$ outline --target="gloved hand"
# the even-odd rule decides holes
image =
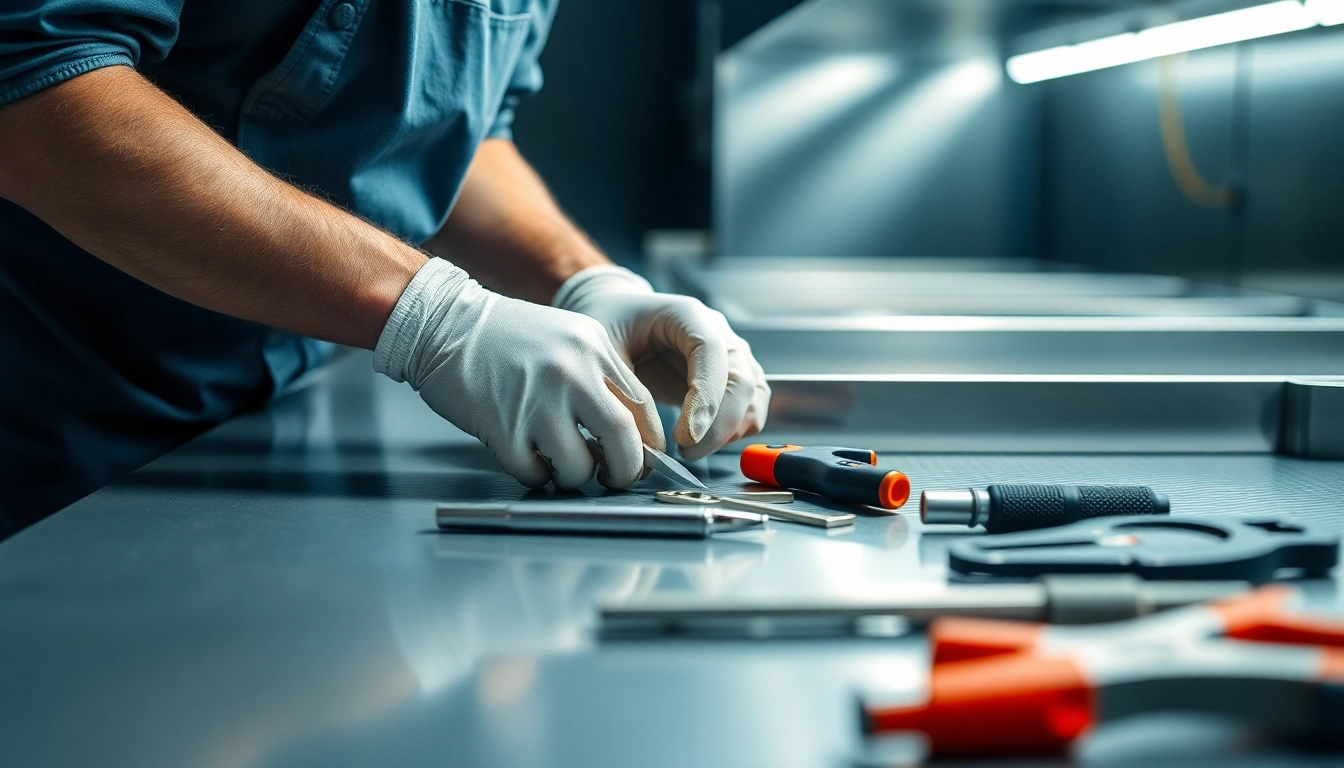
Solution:
[[[618,355],[602,325],[582,315],[508,298],[489,292],[449,262],[433,257],[420,269],[402,295],[387,322],[374,351],[374,368],[395,380],[409,382],[435,412],[483,442],[492,451],[504,469],[528,487],[540,487],[552,479],[559,488],[578,488],[592,477],[596,463],[577,425],[582,424],[598,441],[605,458],[598,479],[609,487],[626,488],[644,474],[642,441],[660,449],[665,445],[653,398]]]
[[[684,458],[695,460],[712,453],[727,443],[759,432],[765,424],[771,392],[762,369],[752,355],[749,345],[732,331],[723,315],[688,296],[655,293],[648,282],[626,269],[607,264],[584,269],[564,283],[553,300],[553,306],[585,314],[601,322],[624,361],[629,364],[659,402],[683,406],[673,434]]]

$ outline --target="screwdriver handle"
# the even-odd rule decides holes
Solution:
[[[995,484],[987,488],[947,491],[927,490],[922,493],[920,506],[921,520],[926,523],[939,524],[983,525],[987,533],[994,534],[1033,530],[1064,525],[1089,518],[1118,515],[1169,514],[1169,497],[1144,486],[1114,486],[1015,484]]]
[[[1038,529],[1063,525],[1094,517],[1121,515],[1169,514],[1168,496],[1144,486],[1043,485],[1033,484],[997,484],[987,487],[990,502],[988,519],[982,520],[987,533],[994,534]]]
[[[909,498],[910,482],[900,471],[879,469],[876,465],[876,453],[870,450],[836,447],[781,445],[749,445],[741,456],[741,469],[748,478],[762,483],[811,492],[842,503],[878,506],[889,510],[899,508]]]

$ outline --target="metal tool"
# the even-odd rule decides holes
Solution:
[[[935,524],[982,525],[988,533],[994,534],[1051,527],[1099,516],[1149,514],[1169,514],[1170,506],[1167,495],[1142,486],[1089,486],[1021,484],[996,484],[983,489],[941,491],[931,490],[921,493],[920,512],[923,523]]]
[[[644,444],[643,449],[645,466],[676,482],[707,490],[707,487],[681,464],[662,452]]]
[[[974,538],[949,546],[948,568],[961,573],[1029,577],[1052,573],[1133,573],[1149,579],[1230,579],[1261,583],[1269,581],[1282,569],[1295,569],[1308,574],[1324,573],[1336,566],[1339,556],[1339,537],[1316,533],[1302,525],[1284,520],[1218,516],[1155,517],[1141,515],[1092,519],[1056,528]]]
[[[436,516],[438,526],[443,529],[478,531],[504,531],[524,533],[551,533],[703,538],[711,534],[742,531],[762,527],[766,519],[762,514],[705,507],[698,509],[670,509],[651,506],[606,506],[576,503],[515,502],[502,504],[480,503],[452,503],[438,505]]]
[[[1057,753],[1094,728],[1131,716],[1169,712],[1197,712],[1236,717],[1242,724],[1285,736],[1341,742],[1344,717],[1344,622],[1337,617],[1308,616],[1287,612],[1297,595],[1294,589],[1278,584],[1238,597],[1127,621],[1087,627],[1054,627],[1022,622],[951,618],[934,621],[928,633],[933,667],[926,691],[898,702],[867,694],[862,701],[863,725],[868,732],[915,731],[924,733],[934,756],[995,755]]]
[[[1049,576],[1030,583],[1004,583],[945,586],[923,590],[907,585],[884,597],[805,599],[789,596],[709,597],[656,592],[631,601],[603,606],[600,610],[600,634],[607,639],[636,639],[672,636],[698,638],[760,638],[873,637],[896,636],[945,616],[1023,620],[1062,624],[1090,624],[1127,619],[1244,592],[1250,588],[1246,582],[1147,582],[1130,574]]]
[[[724,498],[728,498],[747,501],[754,501],[763,503],[774,504],[792,503],[795,499],[794,493],[787,490],[776,490],[774,491],[737,491],[723,495]]]
[[[824,514],[752,501],[716,496],[704,492],[692,491],[658,491],[655,497],[657,501],[672,504],[719,506],[724,508],[757,513],[779,520],[826,528],[852,525],[856,519],[855,515],[848,513]]]
[[[806,447],[786,444],[766,445],[749,445],[742,453],[740,463],[742,473],[756,482],[808,491],[839,502],[875,506],[891,510],[897,509],[907,501],[910,493],[910,480],[900,471],[878,469],[876,452],[870,450],[835,447]]]

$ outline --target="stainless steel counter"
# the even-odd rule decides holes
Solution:
[[[480,445],[432,415],[409,389],[372,374],[366,353],[343,358],[303,389],[260,413],[236,419],[0,545],[0,765],[205,766],[846,766],[864,752],[852,701],[858,686],[908,690],[922,684],[921,640],[595,644],[591,631],[593,603],[651,592],[841,594],[944,580],[943,551],[959,533],[925,531],[912,511],[862,517],[852,530],[826,531],[775,523],[770,531],[703,542],[439,534],[433,527],[433,503],[449,499],[510,499],[525,495]],[[887,455],[880,463],[906,470],[918,490],[1016,480],[1148,483],[1169,493],[1178,513],[1276,513],[1344,532],[1338,499],[1344,464],[1267,455]],[[1246,753],[1250,741],[1227,724],[1167,717],[1103,730],[1079,748],[1077,763],[1088,765],[1155,764],[1156,755],[1183,765],[1338,765],[1335,756]],[[708,462],[710,485],[724,490],[742,483],[731,454]],[[585,492],[596,503],[647,502],[654,480],[633,493],[604,495],[595,485]],[[1331,581],[1308,584],[1318,601],[1334,601]]]
[[[948,259],[807,259],[722,257],[703,264],[681,263],[670,268],[663,282],[693,294],[725,312],[768,371],[779,374],[1335,375],[1344,374],[1344,304],[1205,284],[1178,277],[1088,272],[1070,265],[1024,260]]]

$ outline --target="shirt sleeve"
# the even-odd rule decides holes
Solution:
[[[528,10],[532,18],[519,60],[514,70],[501,105],[493,125],[486,137],[511,139],[516,106],[525,98],[538,92],[544,83],[539,58],[547,39],[556,8],[556,0],[530,0]]]
[[[143,58],[153,61],[163,60],[176,40],[182,0],[2,0],[0,4],[0,105],[12,102],[46,88],[97,68],[120,64],[136,67]]]

